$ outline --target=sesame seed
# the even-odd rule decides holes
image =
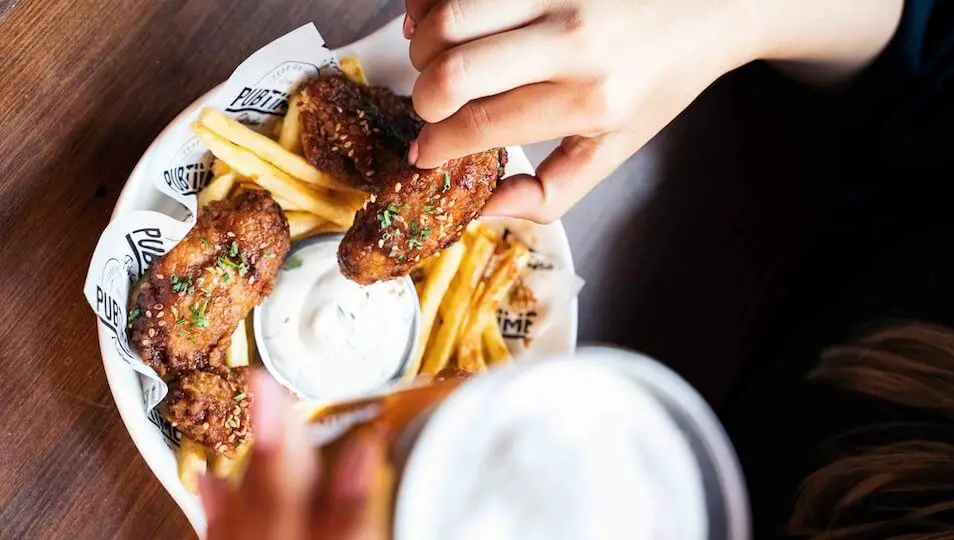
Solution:
[[[156,334],[156,330],[153,328],[149,328],[147,333],[150,338],[155,337]]]
[[[165,277],[163,274],[159,273],[156,274],[157,279],[163,280]]]
[[[374,176],[375,172],[374,170],[370,170],[365,173],[365,175],[368,177]]]
[[[250,285],[255,283],[255,276],[251,276],[248,281],[248,282]]]
[[[163,309],[163,304],[159,303],[158,303],[154,305],[153,308],[154,309],[158,311]]]
[[[402,183],[399,182],[395,184],[395,192],[399,194],[402,188]]]
[[[336,123],[334,128],[335,132],[339,132],[341,127],[341,125],[340,123]]]
[[[148,318],[152,318],[152,312],[151,310],[147,310],[146,313],[146,317]]]
[[[412,175],[411,180],[411,181],[415,181],[419,179],[420,177],[421,176],[417,173],[416,173]]]
[[[375,133],[380,133],[380,132],[379,128],[374,128],[371,130]]]
[[[232,433],[228,438],[228,442],[232,443],[234,442],[236,438],[236,434]]]
[[[340,141],[345,141],[348,139],[348,135],[347,134],[343,134],[338,137]]]
[[[145,339],[143,340],[142,341],[142,345],[145,347],[147,347],[151,345],[151,340]]]
[[[160,319],[164,317],[164,311],[160,311],[156,316],[157,319]]]
[[[350,157],[353,157],[354,151],[352,148],[351,150],[349,150],[347,154],[349,158]]]
[[[370,196],[370,200],[373,204],[376,200],[376,196],[375,194],[371,194]]]
[[[339,113],[343,113],[343,109],[340,107],[336,107],[337,112]]]
[[[344,148],[350,148],[353,146],[353,142],[352,141],[348,141],[343,144]]]
[[[338,152],[339,150],[340,149],[336,146],[333,146],[332,149],[333,152]]]
[[[364,118],[365,114],[365,112],[364,111],[359,109],[357,112],[359,118]]]
[[[166,325],[166,321],[159,321],[158,324],[159,327],[164,327]]]
[[[237,236],[236,235],[234,232],[230,231],[227,234],[227,235],[229,238],[233,238]]]
[[[266,249],[268,245],[267,243],[261,243],[259,247],[259,249]]]
[[[234,407],[232,412],[237,415],[241,414],[241,410],[239,406],[235,405],[237,406]]]
[[[379,239],[378,243],[378,247],[381,248],[383,248],[384,244],[384,240],[383,239]]]
[[[209,428],[209,424],[210,423],[206,422],[202,424],[202,429],[204,430],[208,430]]]

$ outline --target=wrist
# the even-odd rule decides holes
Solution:
[[[901,16],[905,0],[869,0],[865,2],[833,2],[829,0],[738,0],[737,6],[741,28],[746,40],[745,61],[760,59],[771,61],[791,73],[814,82],[826,83],[843,81],[864,68],[882,52],[893,36]]]

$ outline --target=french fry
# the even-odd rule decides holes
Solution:
[[[208,462],[206,449],[199,444],[187,438],[183,437],[180,443],[180,449],[177,457],[178,465],[178,475],[180,480],[183,485],[190,493],[198,494],[198,480],[201,475],[205,474]]]
[[[489,231],[484,228],[479,231],[461,263],[451,290],[445,296],[441,303],[440,311],[443,317],[441,328],[434,340],[433,345],[429,343],[424,357],[422,371],[428,374],[436,374],[447,365],[458,339],[458,332],[469,307],[471,297],[480,280],[486,265],[493,254],[495,247],[495,240]]]
[[[249,347],[248,336],[246,330],[246,323],[243,319],[238,324],[231,337],[230,344],[225,353],[225,363],[229,368],[249,366]]]
[[[302,183],[270,164],[266,162],[247,149],[237,146],[201,125],[193,124],[192,129],[203,144],[215,155],[224,161],[237,172],[243,176],[251,178],[260,186],[302,208],[319,216],[344,226],[350,226],[354,217],[353,212],[328,201],[330,194],[322,195],[313,187]]]
[[[299,112],[301,101],[301,94],[297,92],[289,99],[288,110],[282,124],[282,128],[278,138],[278,144],[293,154],[302,155],[301,133],[299,119]]]
[[[256,132],[214,108],[205,108],[200,113],[198,122],[214,134],[252,153],[290,176],[307,183],[334,190],[350,192],[358,191],[334,177],[317,169],[301,156],[288,151],[275,141],[266,136]],[[234,168],[237,168],[229,160],[215,154]]]
[[[482,340],[486,351],[487,361],[488,365],[493,365],[507,362],[511,360],[511,356],[496,320],[494,320],[485,326],[481,334]]]
[[[420,311],[420,327],[421,345],[417,355],[408,371],[408,377],[417,376],[424,355],[431,342],[432,328],[434,327],[441,301],[448,292],[452,281],[457,272],[466,251],[464,245],[458,242],[445,249],[430,265],[425,281],[419,293]]]
[[[212,168],[213,176],[216,177],[221,176],[228,173],[232,171],[230,167],[222,161],[218,159],[213,160]]]
[[[234,172],[229,172],[222,175],[214,177],[210,183],[198,193],[198,206],[201,208],[213,201],[226,199],[233,187],[236,181],[236,176]]]
[[[462,339],[457,351],[457,367],[460,369],[469,373],[479,373],[487,370],[487,365],[483,355],[481,343],[481,332],[470,332]]]
[[[479,287],[460,331],[460,341],[462,345],[465,341],[470,349],[480,344],[480,337],[484,327],[496,319],[496,311],[499,305],[509,292],[518,277],[529,254],[529,248],[521,242],[517,241],[512,243],[501,256],[489,279],[481,283]]]
[[[295,241],[318,234],[341,231],[342,227],[328,221],[308,212],[294,211],[288,211],[284,213],[289,223],[291,237],[292,241]]]
[[[365,73],[358,59],[353,56],[347,56],[340,59],[339,64],[342,72],[345,77],[354,83],[359,85],[366,86],[369,84]]]
[[[236,448],[236,452],[234,457],[230,459],[219,455],[212,455],[209,459],[209,466],[212,472],[216,477],[224,479],[236,484],[240,482],[246,466],[251,444],[247,443]]]
[[[253,315],[250,313],[245,321],[246,337],[248,344],[248,356],[250,365],[257,364],[258,362],[254,332]]]

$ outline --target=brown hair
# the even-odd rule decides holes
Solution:
[[[878,444],[859,445],[804,479],[788,529],[793,536],[819,540],[954,540],[954,421],[954,349],[954,332],[941,327],[919,323],[900,323],[868,334],[852,344],[834,347],[824,352],[819,365],[809,376],[810,381],[825,383],[912,411],[924,420],[887,423],[869,426],[844,434],[839,441],[850,441],[877,432]]]

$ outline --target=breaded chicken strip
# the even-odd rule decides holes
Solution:
[[[417,137],[423,123],[413,110],[410,98],[398,96],[386,88],[360,86],[337,74],[328,74],[313,78],[304,88],[299,116],[302,132],[302,144],[306,158],[319,169],[330,173],[358,188],[375,192],[391,177],[407,167],[406,158],[410,142]]]
[[[431,256],[460,239],[466,226],[478,216],[504,173],[507,157],[506,149],[498,148],[451,161],[436,169],[424,170],[409,168],[396,175],[357,213],[354,224],[341,242],[338,253],[339,266],[344,275],[357,283],[364,284],[405,276],[416,263]]]
[[[218,373],[195,371],[182,376],[172,388],[166,401],[165,418],[185,436],[201,444],[213,452],[230,458],[234,457],[236,448],[246,442],[251,436],[249,421],[249,413],[252,397],[247,390],[248,368],[241,367],[230,369],[220,369]]]
[[[216,201],[203,208],[196,225],[176,246],[152,265],[139,289],[135,307],[130,313],[130,341],[146,363],[164,378],[169,379],[185,372],[222,364],[223,354],[238,323],[270,293],[283,261],[290,248],[289,226],[280,208],[265,191],[248,191],[233,200]]]

